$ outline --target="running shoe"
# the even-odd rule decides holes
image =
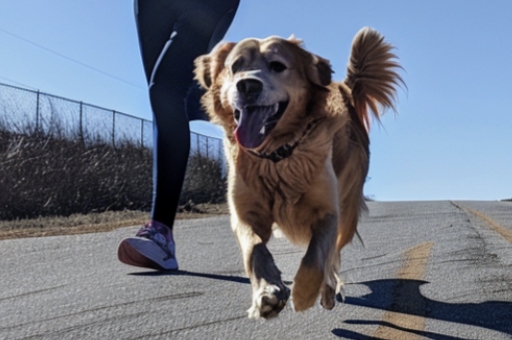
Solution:
[[[166,271],[179,269],[175,254],[175,245],[171,229],[162,223],[152,220],[139,230],[135,237],[129,237],[122,240],[119,245],[118,250],[118,257],[121,262],[129,265]]]

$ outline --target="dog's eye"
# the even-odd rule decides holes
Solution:
[[[278,73],[283,72],[287,67],[283,63],[276,61],[271,61],[268,66],[271,71]]]
[[[244,61],[242,58],[238,58],[231,66],[231,71],[233,74],[237,72],[238,70],[242,68]]]

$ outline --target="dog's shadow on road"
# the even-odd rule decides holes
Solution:
[[[362,297],[347,297],[345,302],[350,305],[360,306],[385,310],[393,312],[423,317],[431,319],[484,328],[512,335],[512,302],[502,301],[488,301],[480,303],[449,303],[434,300],[424,297],[420,291],[420,286],[428,282],[416,280],[385,279],[358,283],[367,286],[372,292]],[[412,336],[419,335],[429,339],[446,340],[463,339],[453,336],[419,330],[409,329],[399,326],[387,321],[357,320],[344,320],[346,324],[365,325],[376,325],[394,329],[408,333]],[[340,328],[332,330],[333,335],[349,339],[379,339],[375,337],[370,337],[363,334]],[[398,295],[400,303],[396,303]]]

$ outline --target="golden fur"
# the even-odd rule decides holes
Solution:
[[[341,296],[342,282],[339,276],[341,250],[355,235],[360,212],[366,208],[363,195],[363,185],[368,171],[369,153],[368,129],[371,115],[378,119],[384,109],[393,107],[397,85],[403,81],[396,71],[399,66],[390,44],[386,43],[381,35],[372,29],[364,28],[354,38],[346,79],[342,82],[332,82],[331,77],[332,71],[328,61],[303,49],[300,42],[293,37],[286,39],[271,37],[264,39],[246,39],[238,43],[222,43],[209,54],[196,59],[195,77],[206,90],[202,102],[212,121],[225,129],[225,148],[229,164],[228,195],[232,226],[240,246],[246,271],[251,281],[254,298],[248,316],[269,318],[277,315],[284,307],[290,295],[266,246],[275,222],[292,243],[308,245],[294,281],[292,299],[295,310],[300,311],[310,308],[321,294],[321,304],[328,309],[333,308],[335,295]]]

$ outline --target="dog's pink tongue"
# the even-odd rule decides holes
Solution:
[[[256,148],[261,145],[266,136],[263,122],[265,117],[264,113],[257,110],[252,110],[250,113],[249,110],[243,109],[240,114],[239,124],[235,132],[235,137],[239,144],[246,148],[251,149]]]

